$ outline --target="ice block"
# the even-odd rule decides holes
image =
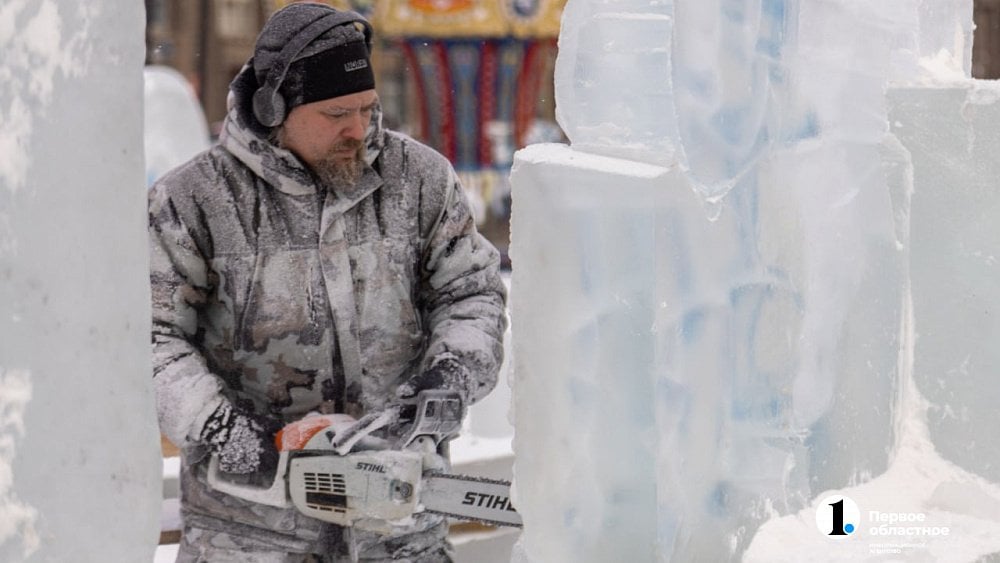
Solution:
[[[680,170],[577,152],[562,145],[538,145],[518,152],[512,177],[515,188],[512,214],[516,431],[515,440],[517,505],[526,520],[521,545],[526,561],[608,561],[625,552],[629,561],[737,560],[759,524],[773,513],[795,511],[810,501],[812,489],[839,486],[884,470],[892,438],[892,398],[898,370],[901,285],[905,254],[896,239],[892,202],[884,186],[860,194],[851,202],[814,200],[815,191],[806,188],[826,153],[796,152],[794,174],[779,172],[778,159],[759,172],[768,183],[744,182],[732,190],[717,214],[706,215],[705,203]],[[876,153],[855,161],[868,162],[877,181],[881,176]],[[805,225],[805,212],[829,216],[821,225]],[[840,248],[850,260],[828,257]]]
[[[143,9],[141,4],[100,1],[39,0],[4,2],[0,8],[0,196],[0,561],[152,561],[159,532],[162,464],[152,391],[149,338],[150,317],[142,124]]]
[[[889,91],[891,129],[909,153],[913,168],[912,255],[911,271],[916,338],[914,373],[917,388],[930,404],[927,421],[935,450],[961,468],[1000,483],[1000,444],[991,431],[1000,425],[1000,386],[996,385],[1000,369],[1000,221],[1000,163],[995,156],[1000,148],[1000,88],[995,81],[968,81],[931,87],[896,88]]]
[[[640,7],[645,16],[629,22],[636,45],[597,41],[615,3],[569,3],[559,50],[576,74],[557,74],[557,103],[572,146],[530,146],[514,157],[512,228],[516,504],[526,520],[518,557],[527,561],[736,561],[742,557],[763,521],[807,507],[818,493],[863,481],[887,469],[898,437],[900,377],[905,373],[910,192],[890,180],[883,157],[888,126],[884,92],[902,40],[917,36],[918,6],[913,2],[679,1]],[[635,95],[662,111],[659,122],[615,108]],[[670,34],[668,53],[655,60],[644,57]],[[663,22],[659,38],[644,31],[650,21]],[[656,82],[655,89],[621,87]]]
[[[745,555],[746,563],[827,562],[889,558],[896,560],[974,562],[992,560],[1000,550],[1000,475],[997,470],[1000,457],[992,434],[997,422],[995,375],[1000,367],[996,344],[1000,331],[995,316],[1000,297],[996,257],[1000,252],[1000,233],[993,219],[1000,208],[999,169],[993,154],[1000,140],[995,125],[1000,117],[1000,87],[994,82],[964,80],[889,88],[887,101],[891,131],[883,147],[882,160],[890,192],[912,199],[911,213],[901,221],[911,237],[901,351],[900,406],[892,429],[896,435],[888,468],[835,490],[861,507],[855,540],[831,544],[829,537],[815,533],[818,504],[827,493],[820,492],[803,511],[771,519],[760,528]],[[889,523],[888,514],[907,517],[906,525]]]

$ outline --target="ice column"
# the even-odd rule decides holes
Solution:
[[[526,561],[738,561],[762,521],[806,506],[815,495],[884,472],[892,452],[907,269],[909,193],[889,186],[880,156],[888,127],[884,92],[898,47],[920,36],[917,2],[678,0],[635,7],[623,2],[571,2],[564,16],[557,67],[557,109],[573,146],[532,146],[517,154],[513,171],[512,233],[517,505],[526,522],[519,553]]]
[[[152,561],[159,529],[161,468],[149,362],[149,297],[142,131],[143,12],[140,4],[109,1],[16,0],[0,3],[0,200],[0,561]]]
[[[993,430],[1000,421],[1000,388],[996,384],[1000,366],[1000,230],[997,219],[1000,208],[1000,166],[994,154],[1000,149],[1000,84],[967,80],[923,87],[901,86],[890,91],[890,119],[912,165],[913,199],[913,245],[912,278],[915,331],[918,336],[914,359],[914,376],[918,390],[929,402],[928,421],[931,441],[939,454],[965,470],[1000,484],[1000,446]],[[1000,527],[1000,513],[995,514],[993,531]]]

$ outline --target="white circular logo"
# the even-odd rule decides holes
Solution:
[[[823,534],[832,538],[839,539],[849,537],[855,534],[861,525],[861,514],[857,504],[849,498],[842,495],[832,495],[823,499],[816,507],[816,521],[817,529]]]

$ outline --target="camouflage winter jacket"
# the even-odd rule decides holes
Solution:
[[[161,430],[175,444],[196,449],[203,425],[223,396],[287,423],[311,411],[346,412],[356,416],[388,405],[398,384],[445,358],[456,360],[468,371],[459,389],[471,404],[493,388],[502,357],[505,294],[498,271],[498,253],[476,230],[464,193],[450,164],[439,154],[408,137],[382,129],[378,111],[368,131],[368,166],[354,188],[324,189],[291,153],[272,145],[239,98],[226,121],[219,144],[161,179],[150,191],[150,216],[154,381]],[[188,464],[197,459],[188,449]]]

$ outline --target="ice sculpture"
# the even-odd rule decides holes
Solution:
[[[0,3],[0,204],[0,561],[152,561],[159,531],[161,462],[152,394],[149,352],[149,301],[145,198],[142,150],[142,109],[143,17],[141,4],[74,0],[14,0]]]
[[[818,546],[817,555],[838,558],[816,521],[823,497],[896,472],[915,434],[911,430],[923,414],[914,381],[931,401],[929,434],[944,457],[992,481],[1000,455],[978,428],[993,417],[991,390],[976,398],[998,361],[985,342],[1000,335],[993,317],[998,296],[996,263],[1000,237],[987,218],[1000,201],[991,170],[977,163],[992,142],[973,121],[992,115],[995,89],[983,85],[971,107],[961,86],[950,106],[934,102],[934,82],[945,76],[968,82],[972,4],[946,0],[828,1],[764,0],[570,1],[565,10],[556,70],[557,112],[573,146],[536,145],[515,155],[512,224],[516,505],[526,521],[517,557],[537,562],[674,561],[780,560],[789,530]],[[868,550],[875,540],[865,520],[875,513],[928,510],[935,501],[893,505],[892,494],[863,498],[864,519],[850,523],[851,550]],[[906,480],[894,476],[885,489],[913,497]],[[958,327],[975,320],[983,334],[962,340]],[[989,484],[959,478],[959,490],[990,491]],[[969,217],[976,219],[953,235],[936,235]],[[945,192],[933,184],[944,178],[966,188]],[[810,529],[782,527],[782,515]],[[886,91],[905,77],[911,89]],[[956,253],[945,271],[933,266]]]
[[[156,65],[148,65],[143,68],[144,86],[144,149],[147,186],[151,186],[154,182],[171,169],[184,163],[197,154],[210,148],[210,136],[206,118],[191,86],[181,73],[171,67]]]
[[[554,72],[557,103],[557,120],[578,149],[664,164],[673,162],[675,145],[670,140],[676,136],[676,119],[671,111],[664,111],[671,101],[670,52],[673,24],[673,1],[635,0],[612,1],[602,0],[580,0],[567,3],[563,11],[559,42],[560,51]]]

